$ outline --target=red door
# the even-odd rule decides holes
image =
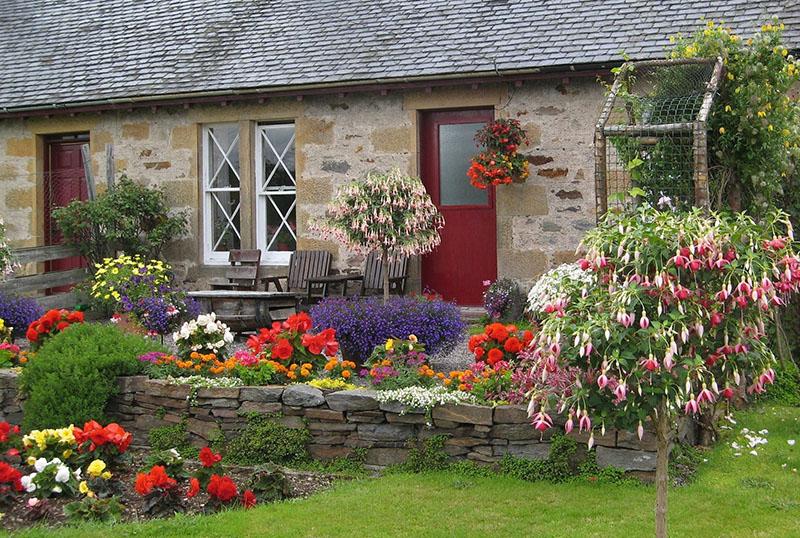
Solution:
[[[89,198],[80,146],[88,142],[88,135],[81,135],[72,135],[46,140],[45,144],[44,181],[44,232],[46,245],[57,245],[62,243],[63,239],[52,217],[52,209],[65,206],[74,200],[85,200]],[[62,271],[81,267],[84,263],[80,257],[73,257],[64,259],[47,262],[47,271]],[[69,287],[56,289],[52,291],[67,291]]]
[[[422,286],[438,293],[446,300],[453,300],[462,305],[482,305],[483,281],[497,279],[495,189],[480,190],[471,185],[466,174],[472,156],[477,150],[474,140],[475,133],[493,118],[493,110],[462,110],[423,113],[421,118],[420,147],[420,167],[423,181],[434,202],[444,216],[445,226],[441,231],[442,243],[435,251],[422,259]]]

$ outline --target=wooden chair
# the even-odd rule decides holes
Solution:
[[[224,280],[219,282],[215,281],[210,282],[212,289],[244,290],[254,291],[257,289],[260,263],[261,259],[261,250],[257,249],[251,250],[231,250],[229,253],[229,260],[230,266],[225,273]]]
[[[371,292],[383,293],[383,274],[381,266],[381,256],[379,252],[372,252],[366,257],[363,273],[349,272],[338,275],[325,276],[312,279],[311,283],[316,286],[322,286],[322,297],[328,296],[329,285],[334,284],[341,286],[341,295],[346,297],[349,281],[361,281],[359,294],[363,296]],[[404,296],[408,274],[408,257],[402,256],[389,261],[389,275],[390,293],[396,293]]]
[[[316,278],[327,276],[329,272],[332,258],[331,252],[320,250],[311,250],[307,251],[296,251],[291,255],[287,276],[271,276],[261,278],[265,283],[265,289],[269,291],[269,283],[273,284],[278,292],[289,292],[304,293],[303,302],[310,305],[316,296],[322,297],[323,285],[314,282]]]
[[[368,256],[365,262],[362,285],[359,293],[363,296],[370,292],[377,292],[382,293],[383,287],[383,274],[381,264],[381,257],[379,252],[372,252]],[[408,257],[404,256],[399,256],[389,261],[389,279],[390,293],[396,293],[399,295],[404,295],[408,276]]]

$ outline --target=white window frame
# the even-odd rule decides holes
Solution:
[[[205,124],[202,128],[202,197],[203,241],[204,263],[210,265],[220,265],[229,263],[229,251],[215,251],[213,241],[213,226],[212,209],[215,203],[222,209],[228,220],[227,226],[231,226],[241,242],[241,230],[236,229],[233,220],[237,213],[240,215],[240,227],[242,222],[241,215],[242,211],[241,170],[235,168],[229,158],[231,148],[239,145],[241,141],[238,123]],[[212,141],[212,129],[222,127],[235,127],[237,131],[236,137],[226,152],[214,136],[213,142],[223,156],[223,163],[227,162],[239,180],[239,187],[208,187],[222,168],[222,163],[216,171],[211,171]],[[232,215],[227,215],[227,211],[215,197],[215,193],[222,192],[239,192],[239,203]]]
[[[262,251],[262,262],[271,265],[288,265],[292,251],[269,251],[270,246],[277,236],[271,238],[267,238],[267,204],[272,204],[276,212],[282,214],[277,205],[272,201],[272,197],[293,195],[294,199],[286,214],[281,217],[286,228],[293,236],[297,243],[297,234],[288,225],[288,216],[294,208],[296,212],[297,198],[297,193],[295,173],[291,172],[283,159],[289,148],[295,145],[296,135],[295,125],[292,121],[282,123],[265,124],[256,126],[255,163],[255,182],[256,222],[256,234],[257,248]],[[290,125],[293,129],[289,144],[284,148],[275,148],[265,133],[271,127],[285,127]],[[264,187],[279,166],[283,168],[292,180],[293,186]],[[264,140],[271,147],[278,159],[276,165],[265,179],[263,162],[264,158],[263,144]]]

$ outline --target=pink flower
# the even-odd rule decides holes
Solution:
[[[655,359],[651,354],[647,359],[643,359],[641,363],[644,367],[646,369],[651,372],[657,370],[659,365]]]
[[[603,389],[607,386],[608,382],[608,378],[604,373],[597,377],[597,383],[598,387],[602,390]]]
[[[579,420],[579,431],[587,430],[587,431],[591,430],[591,421],[586,411],[584,410],[583,414]]]
[[[573,417],[572,413],[570,413],[567,420],[565,424],[565,431],[568,435],[572,432],[574,425]]]
[[[535,429],[541,432],[546,430],[552,427],[552,420],[550,416],[541,411],[539,411],[533,418],[533,425]]]
[[[614,393],[619,403],[626,400],[627,394],[627,387],[623,382],[617,385],[614,391]]]
[[[643,329],[647,329],[650,325],[650,321],[646,314],[647,313],[643,313],[640,319],[639,324],[642,330]]]
[[[704,384],[703,388],[698,395],[697,400],[698,404],[705,402],[712,403],[715,401],[715,397],[713,393],[708,389],[707,389]]]
[[[686,404],[684,410],[686,414],[695,414],[699,412],[699,406],[693,395],[691,395],[690,400]]]

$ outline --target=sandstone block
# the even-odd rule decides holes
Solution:
[[[190,393],[190,385],[174,384],[170,383],[165,380],[157,379],[149,379],[143,382],[143,390],[149,396],[157,396],[167,398],[171,398],[179,400],[186,400]]]
[[[525,444],[493,445],[493,456],[502,456],[508,454],[517,457],[529,459],[538,459],[543,460],[548,458],[550,450],[550,445],[546,443],[529,443]]]
[[[405,448],[372,448],[367,451],[365,463],[368,465],[381,466],[383,467],[398,464],[404,462],[408,456],[409,450]]]
[[[240,389],[239,387],[209,387],[207,388],[199,388],[196,394],[197,398],[208,399],[222,398],[227,399],[239,399]]]
[[[513,440],[525,440],[540,439],[540,432],[534,429],[532,425],[528,424],[498,424],[492,428],[491,436],[495,438]]]
[[[322,408],[308,408],[305,412],[305,418],[334,422],[345,422],[344,413],[340,411],[336,411]]]
[[[355,423],[382,423],[386,421],[384,413],[379,411],[359,411],[355,412],[347,412],[347,421]]]
[[[359,437],[365,441],[405,441],[413,437],[414,430],[412,425],[404,424],[359,424],[357,429]]]
[[[276,402],[272,402],[244,401],[238,409],[239,414],[251,413],[268,414],[273,414],[280,413],[282,409],[281,403]]]
[[[458,423],[488,425],[492,425],[492,407],[464,404],[448,404],[443,406],[439,406],[433,409],[433,418],[437,425],[439,420],[443,420]]]
[[[382,402],[378,405],[380,410],[388,413],[393,413],[398,414],[402,413],[409,414],[425,414],[425,408],[419,408],[409,407],[399,402],[390,401],[392,402]]]
[[[527,414],[527,410],[526,406],[518,405],[502,405],[496,407],[494,410],[494,422],[498,424],[530,424],[530,419]]]
[[[343,446],[329,446],[325,444],[309,444],[307,449],[312,457],[316,459],[327,460],[338,458],[347,457],[352,452],[351,448]]]

